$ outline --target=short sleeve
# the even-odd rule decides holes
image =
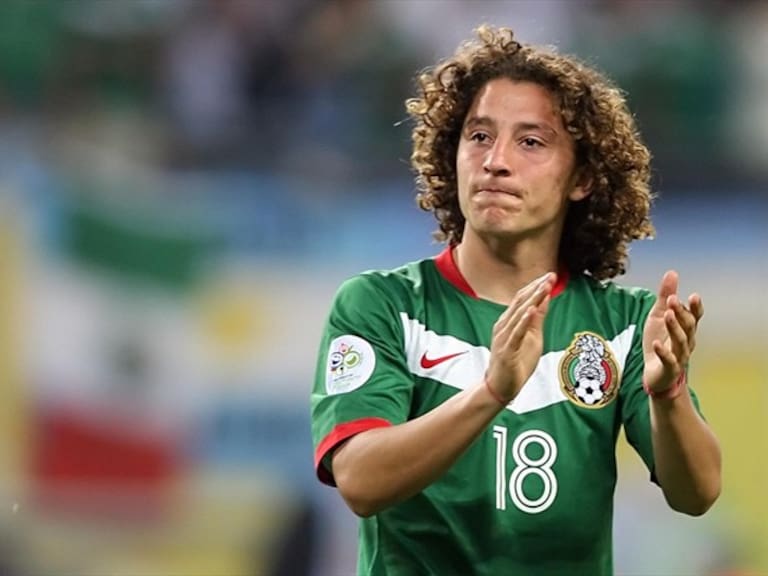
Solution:
[[[311,418],[316,470],[320,480],[334,486],[330,460],[331,451],[341,442],[356,434],[372,428],[394,425],[406,421],[409,413],[413,388],[413,377],[408,369],[403,344],[404,337],[400,314],[402,307],[390,285],[392,280],[371,272],[353,278],[344,283],[337,293],[325,326],[319,350],[311,400]]]

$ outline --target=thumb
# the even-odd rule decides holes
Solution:
[[[654,307],[657,311],[666,309],[668,297],[677,293],[679,280],[678,273],[673,270],[669,270],[663,275],[660,285],[656,303],[655,303]]]

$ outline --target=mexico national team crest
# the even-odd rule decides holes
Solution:
[[[582,332],[576,334],[560,363],[559,370],[561,388],[571,401],[581,406],[592,408],[599,408],[605,406],[614,399],[618,391],[619,383],[619,372],[617,363],[606,342],[599,336],[590,332]]]

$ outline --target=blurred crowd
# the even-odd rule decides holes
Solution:
[[[32,123],[39,136],[69,152],[103,148],[106,143],[130,160],[166,168],[246,169],[345,183],[408,176],[410,133],[403,102],[412,93],[416,71],[449,54],[481,22],[512,26],[522,40],[573,52],[605,71],[625,89],[642,131],[655,156],[657,176],[669,187],[705,191],[736,183],[748,186],[768,181],[768,98],[768,71],[762,56],[768,48],[768,4],[759,1],[621,0],[484,0],[138,0],[115,2],[97,0],[39,1],[11,0],[0,4],[0,118],[7,138],[9,124]]]

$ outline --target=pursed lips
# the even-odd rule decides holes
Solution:
[[[505,188],[495,187],[480,187],[475,190],[475,194],[483,193],[507,195],[518,198],[522,198],[522,194],[518,191]]]

